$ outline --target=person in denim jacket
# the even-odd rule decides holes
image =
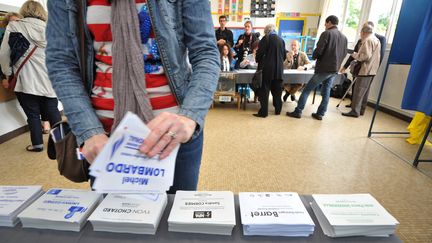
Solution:
[[[113,114],[113,128],[121,119],[120,115],[131,109],[146,122],[151,132],[139,150],[148,156],[153,157],[160,153],[160,158],[166,158],[176,145],[181,144],[176,161],[174,184],[170,191],[183,190],[196,190],[202,151],[204,120],[210,106],[217,83],[220,69],[219,53],[215,41],[215,34],[211,18],[209,2],[200,0],[113,0],[109,1],[65,0],[48,1],[49,16],[46,34],[48,42],[46,60],[49,76],[56,92],[64,107],[64,111],[79,145],[83,144],[83,153],[87,160],[91,163],[108,140],[106,133],[108,123],[103,118],[104,114]],[[173,98],[174,105],[164,109],[155,109],[161,105],[154,97],[157,93],[151,83],[156,78],[168,80],[162,90]],[[94,102],[107,92],[111,92],[115,105],[114,109],[104,113]],[[82,20],[85,35],[86,63],[80,63],[80,51],[79,24]],[[99,83],[101,76],[110,78],[112,74],[112,91]],[[100,30],[91,25],[102,21],[110,29],[99,36]],[[80,72],[81,68],[85,70],[86,87],[83,83]],[[103,70],[107,63],[112,65],[112,69]],[[112,39],[105,34],[112,32]],[[107,8],[110,15],[105,16]],[[140,82],[141,76],[146,82]],[[97,19],[98,15],[106,18]],[[140,89],[124,87],[141,87]],[[134,96],[137,92],[143,95]]]

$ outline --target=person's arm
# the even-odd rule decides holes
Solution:
[[[210,12],[210,8],[208,2],[200,0],[183,0],[183,5],[184,43],[188,49],[189,59],[193,71],[189,82],[189,86],[186,91],[183,102],[180,108],[179,114],[188,117],[196,122],[198,126],[196,135],[203,130],[204,120],[213,99],[213,94],[217,86],[220,69],[219,70],[220,63],[219,52],[213,40],[214,38],[212,29],[213,25]],[[191,12],[197,13],[192,17]]]
[[[320,58],[324,52],[327,47],[328,41],[328,35],[329,35],[328,31],[324,31],[321,35],[314,51],[313,50],[313,54],[312,59],[315,60]]]
[[[79,42],[77,39],[77,33],[70,33],[70,19],[68,13],[68,6],[64,0],[58,0],[56,1],[48,1],[48,7],[49,15],[46,32],[47,41],[46,54],[46,63],[49,77],[53,85],[55,91],[64,108],[64,111],[73,132],[76,136],[79,145],[96,135],[104,135],[104,130],[91,104],[89,96],[81,78],[78,53],[75,51],[73,42]]]
[[[267,50],[267,40],[268,36],[264,36],[260,41],[259,44],[255,59],[256,59],[256,61],[260,66],[263,64],[259,64],[263,61],[263,59]]]
[[[6,29],[4,34],[2,42],[0,48],[0,64],[2,73],[6,76],[10,76],[11,75],[10,62],[10,47],[8,43],[9,39],[10,29],[10,24]]]
[[[228,34],[227,43],[231,46],[229,47],[233,47],[234,42],[233,39],[233,34],[231,30],[229,30]]]
[[[369,37],[361,46],[358,53],[354,53],[350,55],[355,59],[360,62],[363,62],[368,60],[372,57],[373,43],[373,42]]]

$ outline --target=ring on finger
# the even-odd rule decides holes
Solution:
[[[175,139],[177,137],[177,133],[172,131],[168,131],[167,134],[169,136],[173,139]]]

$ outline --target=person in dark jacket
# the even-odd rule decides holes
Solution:
[[[219,15],[219,20],[220,26],[215,32],[217,43],[218,46],[220,47],[226,44],[227,44],[231,47],[232,47],[234,43],[233,40],[233,35],[232,31],[227,28],[226,27],[227,22],[227,18],[225,15],[221,15],[220,17]]]
[[[239,36],[237,41],[234,47],[234,49],[237,55],[237,60],[235,65],[235,69],[239,69],[241,63],[247,55],[252,54],[252,50],[251,46],[255,41],[259,40],[257,34],[253,32],[252,22],[249,20],[244,23],[244,26],[245,32]]]
[[[276,34],[274,24],[270,24],[265,27],[264,31],[265,35],[259,43],[258,50],[256,56],[256,60],[258,63],[258,70],[262,69],[262,84],[261,88],[257,90],[258,95],[261,106],[257,114],[253,114],[254,116],[263,118],[268,116],[268,107],[269,91],[271,91],[273,98],[273,105],[275,108],[275,114],[279,115],[282,108],[282,101],[281,99],[282,89],[283,63],[286,57],[285,44],[283,40]]]
[[[321,89],[322,100],[316,113],[312,113],[312,117],[318,120],[322,120],[322,118],[325,114],[329,102],[330,90],[341,64],[347,53],[347,38],[338,30],[337,26],[339,21],[337,17],[333,15],[326,18],[325,23],[326,30],[321,34],[312,58],[317,60],[316,62],[315,73],[309,81],[302,93],[299,99],[297,106],[293,112],[287,112],[285,115],[296,118],[300,118],[310,92],[315,89],[318,85],[322,83],[322,91]]]

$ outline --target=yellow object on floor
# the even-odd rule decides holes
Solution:
[[[421,112],[416,112],[414,117],[407,129],[410,133],[410,137],[406,139],[407,142],[411,144],[419,144],[421,143],[425,133],[430,131],[424,131],[427,129],[430,122],[431,118],[430,116],[426,116],[426,114]],[[432,144],[428,141],[426,141],[425,145],[427,145],[431,146]]]

